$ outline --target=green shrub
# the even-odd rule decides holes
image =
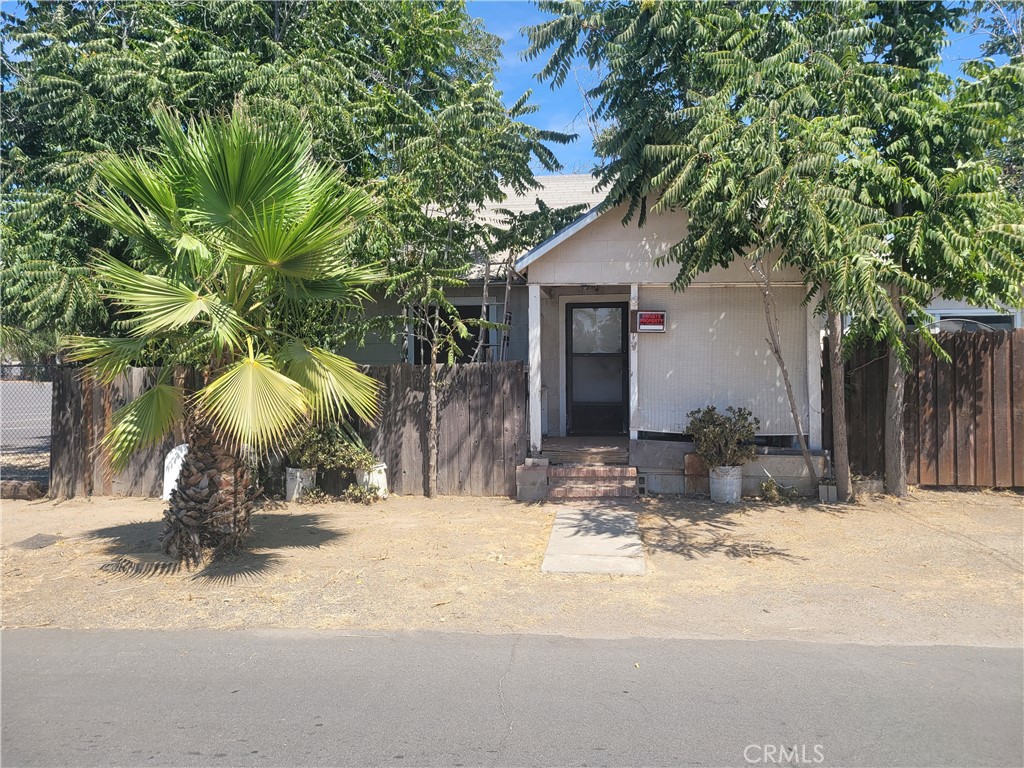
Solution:
[[[343,499],[351,503],[371,504],[381,499],[380,495],[375,491],[356,484],[351,484],[345,490],[342,495]]]
[[[709,468],[725,466],[740,466],[754,458],[756,449],[752,442],[761,423],[748,409],[729,406],[723,414],[713,406],[688,412],[689,425],[687,430],[693,439],[696,452]]]
[[[368,471],[379,462],[362,443],[351,428],[337,424],[310,427],[287,452],[292,466],[328,471],[333,470],[353,470]]]

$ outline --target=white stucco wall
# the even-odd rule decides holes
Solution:
[[[650,216],[644,227],[639,229],[635,219],[625,227],[621,222],[627,208],[621,207],[609,211],[553,248],[528,266],[528,282],[546,285],[628,285],[632,283],[662,285],[671,284],[678,272],[678,265],[655,266],[655,260],[686,236],[686,212],[675,212]],[[735,260],[727,269],[716,268],[697,277],[695,283],[751,282],[751,278],[742,264]],[[777,270],[775,278],[778,282],[799,281],[800,277],[796,269]]]
[[[639,408],[630,428],[643,431],[685,433],[688,412],[710,404],[722,408],[732,405],[749,408],[761,421],[760,435],[787,435],[796,433],[781,372],[764,339],[767,335],[762,304],[756,287],[692,287],[680,293],[664,288],[640,288],[640,309],[667,311],[667,332],[638,334]],[[806,431],[809,410],[808,397],[807,312],[801,303],[804,294],[801,288],[779,288],[777,298],[784,356]]]

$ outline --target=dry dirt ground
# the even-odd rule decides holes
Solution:
[[[1009,492],[916,492],[902,503],[876,496],[853,506],[748,502],[732,507],[669,497],[637,503],[650,571],[644,577],[542,574],[539,569],[554,513],[552,506],[482,498],[395,498],[368,506],[341,503],[263,508],[255,517],[254,552],[192,572],[180,570],[159,555],[160,500],[106,499],[2,503],[2,623],[7,627],[146,628],[315,628],[351,630],[442,630],[485,633],[525,632],[595,637],[663,637],[781,639],[893,644],[1021,645],[1024,616],[1024,496]]]

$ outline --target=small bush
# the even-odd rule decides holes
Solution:
[[[362,443],[350,427],[336,424],[310,427],[288,451],[290,465],[319,470],[356,470],[367,471],[377,464],[377,460]]]
[[[332,502],[337,498],[329,494],[318,487],[313,487],[304,489],[300,503],[304,505],[317,505]]]
[[[729,406],[723,414],[713,406],[688,412],[689,425],[687,431],[693,438],[696,452],[709,468],[725,466],[740,466],[754,458],[756,451],[753,441],[761,422],[748,409]]]
[[[353,503],[371,504],[376,501],[380,500],[380,497],[376,491],[361,486],[357,484],[350,484],[342,494],[342,498],[346,501]]]
[[[762,499],[770,503],[778,503],[792,501],[798,499],[799,493],[795,487],[786,487],[779,485],[774,478],[770,478],[760,483],[760,494]]]

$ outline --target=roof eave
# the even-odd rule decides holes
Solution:
[[[525,270],[533,263],[560,244],[583,229],[597,219],[603,211],[600,207],[595,207],[575,220],[564,228],[518,258],[514,267],[517,272],[521,272]]]

